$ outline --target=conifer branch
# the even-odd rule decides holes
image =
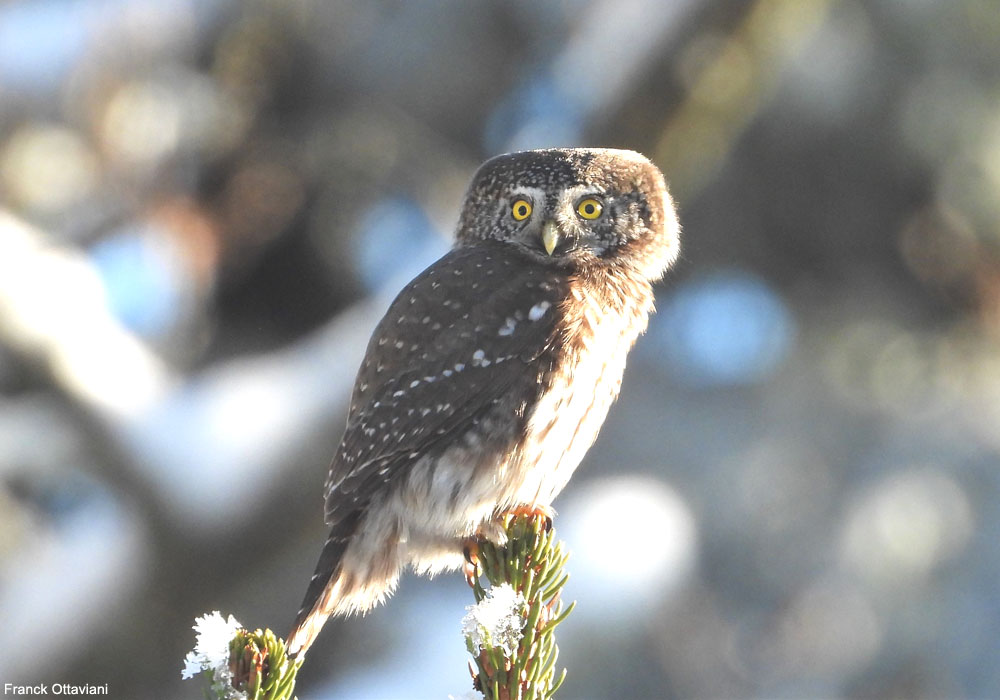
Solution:
[[[478,544],[477,566],[469,581],[477,602],[463,621],[467,647],[473,658],[470,668],[475,688],[489,700],[544,700],[552,697],[565,679],[566,668],[556,678],[556,662],[558,654],[554,631],[573,609],[575,602],[563,607],[561,591],[569,576],[562,571],[568,556],[546,517],[521,515],[509,516],[506,524],[508,541],[502,548],[480,537]]]
[[[500,547],[482,538],[478,540],[477,565],[469,580],[476,601],[462,622],[467,646],[474,659],[470,666],[474,687],[489,700],[546,700],[553,697],[565,678],[566,670],[556,674],[558,652],[554,632],[576,604],[564,605],[560,594],[569,576],[562,571],[568,556],[546,517],[513,514],[506,519],[507,543]],[[217,611],[196,619],[197,644],[187,656],[182,677],[207,676],[212,689],[208,696],[218,700],[292,700],[296,677],[303,660],[289,659],[284,642],[269,629],[250,632],[230,615],[226,620]]]
[[[292,700],[297,673],[303,660],[292,660],[287,656],[285,644],[269,629],[250,632],[241,626],[231,614],[225,621],[218,612],[197,618],[194,628],[197,633],[197,642],[194,650],[187,655],[183,678],[205,675],[209,676],[211,687],[207,696],[216,700]]]

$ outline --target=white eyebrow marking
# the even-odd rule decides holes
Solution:
[[[559,196],[559,206],[562,207],[568,206],[575,211],[576,202],[580,199],[588,195],[592,195],[602,197],[606,194],[605,189],[596,185],[581,184],[563,189]]]
[[[545,189],[527,186],[517,186],[509,190],[509,195],[510,199],[514,199],[520,196],[531,199],[536,206],[539,206],[545,202]]]

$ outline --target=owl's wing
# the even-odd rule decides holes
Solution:
[[[398,295],[373,334],[355,384],[347,427],[326,482],[326,520],[332,526],[364,505],[384,483],[402,476],[421,457],[444,449],[469,429],[500,399],[510,399],[516,412],[518,390],[529,393],[538,380],[537,358],[556,341],[559,304],[569,289],[565,277],[523,257],[508,244],[489,241],[451,251],[418,276]]]

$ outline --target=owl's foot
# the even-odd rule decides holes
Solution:
[[[482,522],[477,528],[475,538],[489,541],[499,547],[506,545],[508,539],[506,521],[503,515]]]
[[[470,587],[474,587],[474,583],[479,567],[479,545],[476,538],[469,538],[465,543],[463,547],[463,553],[465,560],[463,567],[463,572],[467,582]]]
[[[465,543],[463,547],[463,555],[467,563],[474,566],[478,566],[479,558],[479,546],[477,538],[469,538]]]
[[[503,516],[512,516],[510,517],[524,516],[529,519],[533,519],[540,518],[544,519],[544,528],[546,532],[550,531],[552,528],[555,511],[551,506],[543,505],[521,505],[504,512]]]

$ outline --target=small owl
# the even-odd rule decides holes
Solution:
[[[630,151],[603,149],[548,149],[502,155],[485,162],[476,173],[465,199],[453,249],[409,283],[392,303],[370,341],[354,387],[346,429],[325,484],[325,517],[331,531],[287,642],[290,654],[302,654],[309,648],[328,616],[367,611],[391,593],[404,567],[429,574],[462,566],[464,544],[477,535],[502,539],[502,515],[517,508],[546,509],[559,494],[593,442],[621,385],[627,352],[645,328],[654,302],[652,286],[675,260],[679,247],[679,224],[660,170],[642,156]]]

